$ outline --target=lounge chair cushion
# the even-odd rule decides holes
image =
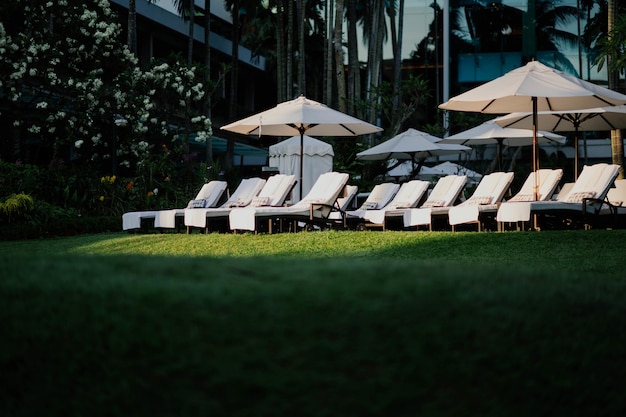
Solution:
[[[570,194],[567,199],[567,202],[581,202],[586,198],[594,198],[596,194],[595,192],[591,191],[585,191],[581,192],[577,192],[571,193]]]
[[[482,205],[491,204],[492,198],[491,196],[472,196],[462,204],[467,205]]]
[[[532,194],[516,194],[515,196],[508,200],[509,201],[524,201],[522,202],[534,201],[534,195]]]
[[[258,196],[253,198],[250,204],[251,207],[258,207],[265,206],[269,205],[270,201],[271,200],[269,196],[261,197]]]
[[[250,201],[250,199],[246,198],[237,198],[239,199],[229,202],[227,205],[228,208],[243,207],[248,205]]]
[[[413,202],[409,201],[394,201],[392,202],[386,206],[386,209],[392,210],[397,209],[406,208],[410,208],[413,206]]]
[[[420,207],[425,208],[439,207],[443,207],[446,205],[446,201],[442,200],[429,200],[431,201],[427,201]]]
[[[364,202],[361,208],[362,209],[368,210],[372,210],[377,209],[378,205],[378,203],[374,201],[369,201]]]
[[[192,200],[190,203],[190,208],[202,208],[206,207],[207,202],[206,199],[199,199],[195,200]]]

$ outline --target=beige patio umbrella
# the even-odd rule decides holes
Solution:
[[[308,99],[302,95],[293,100],[280,103],[275,107],[221,127],[221,129],[246,135],[293,136],[300,135],[300,165],[299,198],[302,198],[303,148],[304,135],[313,136],[355,136],[382,131],[384,129],[333,109],[321,103]]]
[[[580,79],[535,61],[531,61],[524,66],[510,71],[502,76],[452,98],[438,107],[448,110],[503,114],[514,112],[532,112],[533,150],[533,171],[537,171],[537,112],[542,111],[564,111],[626,104],[626,95],[614,91]],[[537,184],[535,184],[535,198],[537,193]]]
[[[574,179],[577,179],[579,163],[578,140],[580,131],[606,131],[626,128],[626,105],[622,105],[571,111],[542,111],[537,113],[537,123],[538,129],[543,129],[555,132],[575,132],[575,138],[574,147],[575,151],[574,174]],[[532,127],[533,119],[532,113],[526,112],[516,112],[494,119],[495,123],[506,128],[528,128]]]
[[[418,130],[410,128],[386,141],[364,151],[357,153],[356,159],[361,160],[383,160],[392,158],[398,160],[411,160],[414,171],[416,160],[424,160],[432,156],[449,155],[471,151],[471,148],[463,145],[455,144],[442,144],[440,138],[434,136]]]
[[[502,156],[502,149],[504,145],[516,147],[533,145],[533,131],[526,128],[515,128],[503,127],[497,124],[493,118],[477,126],[447,137],[443,139],[440,143],[453,143],[471,146],[476,145],[497,144],[497,150],[498,166],[501,170]],[[543,131],[537,131],[537,143],[548,142],[552,142],[565,143],[566,139],[564,136],[549,132]]]

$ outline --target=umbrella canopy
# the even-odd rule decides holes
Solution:
[[[220,129],[247,135],[291,136],[299,134],[301,141],[301,156],[303,151],[303,137],[305,133],[310,136],[355,136],[383,131],[376,126],[338,111],[318,102],[300,96],[296,99],[280,103],[275,107],[221,127]],[[299,196],[302,197],[302,165],[300,169]]]
[[[510,71],[502,76],[452,98],[438,107],[449,110],[502,114],[521,111],[533,113],[533,171],[537,171],[537,126],[536,119],[538,111],[559,111],[618,105],[626,104],[626,96],[614,91],[574,77],[535,61],[531,61],[524,66]],[[539,186],[535,183],[535,197]]]
[[[465,175],[468,179],[468,183],[477,184],[483,176],[479,173],[463,166],[450,161],[446,161],[432,167],[422,166],[417,174],[417,178],[423,180],[430,180],[434,177],[442,177],[450,175]],[[386,175],[390,177],[406,177],[413,174],[413,168],[409,160],[398,165],[396,160],[391,159],[389,165],[395,167],[388,171]]]
[[[412,128],[395,136],[390,139],[364,151],[357,153],[356,159],[365,160],[383,160],[393,158],[400,160],[409,160],[424,159],[433,156],[456,154],[470,150],[472,149],[464,145],[452,144],[441,144],[441,139],[421,131]]]
[[[441,172],[441,175],[463,175],[467,176],[471,180],[477,182],[482,178],[482,174],[479,173],[463,166],[450,161],[446,161],[432,167],[433,170]]]
[[[473,145],[498,144],[497,150],[498,165],[501,169],[502,157],[502,151],[503,145],[510,146],[525,146],[532,145],[533,141],[533,131],[528,129],[505,128],[496,123],[494,118],[477,126],[451,136],[445,138],[439,143],[453,143],[467,145]],[[537,140],[539,143],[544,142],[552,142],[565,143],[566,139],[565,137],[554,133],[542,131],[537,131]]]
[[[578,132],[583,131],[605,131],[626,128],[626,105],[613,106],[570,111],[542,111],[537,113],[537,125],[538,129],[563,132],[575,132],[575,178],[577,177],[578,169]],[[525,128],[532,127],[533,121],[533,114],[528,112],[516,112],[494,119],[495,123],[506,128]]]

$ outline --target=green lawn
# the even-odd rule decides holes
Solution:
[[[623,264],[625,230],[488,233],[414,232],[318,232],[272,235],[234,234],[109,234],[34,241],[0,242],[0,416],[569,416],[623,416],[626,409],[626,273]]]

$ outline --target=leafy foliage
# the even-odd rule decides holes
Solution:
[[[3,222],[11,222],[12,219],[18,217],[23,216],[34,208],[34,201],[32,197],[23,193],[13,194],[0,203],[0,215]]]
[[[626,15],[623,14],[616,17],[615,25],[613,29],[607,36],[600,39],[598,41],[600,52],[596,59],[596,62],[600,71],[606,63],[610,70],[616,71],[623,74],[626,69]]]

